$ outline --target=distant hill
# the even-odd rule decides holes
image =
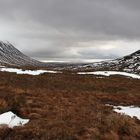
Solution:
[[[12,66],[43,66],[46,64],[41,62],[40,62],[25,55],[17,49],[11,44],[7,42],[7,43],[0,41],[0,63],[1,65]]]
[[[81,64],[68,66],[67,69],[79,70],[83,71],[88,70],[108,70],[123,71],[127,72],[140,74],[140,50],[137,51],[129,55],[125,56],[124,57],[113,60],[99,62],[86,64]]]

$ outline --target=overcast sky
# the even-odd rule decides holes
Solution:
[[[14,44],[16,48],[20,49],[21,51],[30,56],[42,60],[75,60],[73,61],[88,59],[107,59],[120,57],[127,54],[131,53],[136,50],[140,49],[140,0],[0,0],[0,40],[8,41]]]

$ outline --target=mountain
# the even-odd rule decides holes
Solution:
[[[7,43],[0,41],[0,65],[5,66],[12,66],[19,67],[26,66],[45,67],[47,66],[53,69],[66,70],[87,71],[108,70],[113,71],[111,70],[119,71],[123,71],[127,72],[140,74],[140,50],[137,51],[129,55],[114,60],[98,62],[94,63],[84,64],[62,64],[55,64],[57,63],[51,64],[52,63],[48,64],[44,63],[31,58],[25,55],[8,42]]]
[[[22,53],[11,44],[8,41],[7,43],[0,41],[0,65],[13,66],[43,66],[46,64],[41,62],[40,62],[27,56]]]
[[[99,62],[87,64],[80,64],[76,66],[69,66],[68,70],[69,69],[79,70],[81,71],[90,70],[88,71],[95,70],[108,70],[123,71],[127,72],[140,74],[140,50],[136,51],[136,52],[131,54],[124,57],[113,60]]]

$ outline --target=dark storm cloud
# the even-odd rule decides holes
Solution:
[[[120,56],[140,48],[138,47],[140,38],[140,0],[74,0],[0,0],[0,27],[1,31],[0,36],[2,39],[11,41],[20,49],[31,56],[41,58],[63,58],[61,59],[70,58],[80,58],[84,59],[89,58],[110,58]],[[131,42],[131,47],[127,42]],[[120,50],[124,50],[123,54]],[[121,42],[120,44],[115,42]],[[106,45],[103,44],[110,44]]]

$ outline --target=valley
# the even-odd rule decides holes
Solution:
[[[140,57],[140,50],[127,56],[114,60],[105,61],[94,63],[77,64],[63,63],[48,63],[40,62],[25,55],[15,48],[12,44],[1,42],[0,45],[0,109],[0,140],[68,140],[140,140],[140,121],[139,117],[140,97],[140,80],[139,69],[140,65],[139,61]]]

